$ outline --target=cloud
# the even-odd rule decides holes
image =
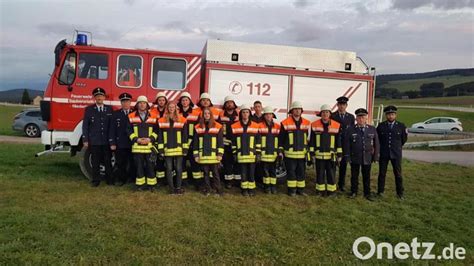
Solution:
[[[416,52],[402,51],[398,51],[396,52],[387,52],[386,54],[390,56],[394,56],[407,57],[417,56],[421,56],[421,53]]]
[[[393,9],[405,10],[409,10],[427,6],[429,6],[435,9],[451,10],[451,9],[474,8],[474,0],[393,0],[392,5]]]
[[[298,8],[304,8],[309,6],[313,4],[315,4],[310,0],[295,0],[293,3],[294,6]]]

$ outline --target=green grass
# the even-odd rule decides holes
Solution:
[[[394,105],[418,105],[425,106],[423,105],[439,106],[443,106],[466,107],[474,107],[474,96],[461,96],[457,97],[432,97],[426,98],[404,99],[392,99],[388,100],[382,99],[376,99],[375,102],[376,106],[380,104],[387,105],[391,104]]]
[[[375,202],[368,202],[360,197],[352,201],[343,196],[331,199],[312,196],[305,198],[290,198],[284,195],[265,195],[261,192],[254,198],[242,198],[236,190],[222,198],[205,197],[195,192],[189,192],[181,197],[166,195],[163,189],[156,193],[132,191],[131,187],[107,187],[91,188],[81,175],[76,159],[63,155],[33,158],[33,154],[41,149],[41,145],[16,145],[3,143],[0,148],[0,264],[217,264],[349,264],[360,263],[351,252],[354,240],[361,236],[369,236],[377,242],[409,242],[416,237],[419,241],[436,242],[435,254],[450,243],[466,249],[466,260],[453,263],[474,264],[473,240],[474,199],[471,194],[474,189],[473,169],[447,164],[428,164],[403,161],[407,199],[402,202],[395,198],[393,177],[389,174],[385,198]],[[372,187],[374,190],[377,167],[372,172]],[[384,262],[373,258],[370,263]],[[308,174],[314,180],[313,169]],[[409,259],[398,263],[415,262]]]
[[[26,108],[18,106],[10,106],[0,105],[0,135],[20,136],[25,135],[21,132],[15,131],[12,129],[13,119],[15,115]]]
[[[442,116],[459,118],[462,124],[464,131],[469,132],[474,132],[474,113],[461,112],[453,111],[435,110],[427,109],[418,109],[398,108],[398,114],[397,119],[402,122],[408,127],[409,127],[413,124],[418,122],[422,122],[432,117]],[[375,116],[377,113],[378,109],[377,108],[373,111]]]
[[[444,83],[444,87],[447,88],[459,84],[474,81],[474,76],[467,76],[453,75],[451,76],[445,76],[433,78],[421,79],[405,80],[401,80],[391,81],[386,84],[384,84],[380,87],[387,88],[395,88],[402,92],[413,90],[418,91],[421,85],[425,83],[440,82]]]

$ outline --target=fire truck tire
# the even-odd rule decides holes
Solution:
[[[77,154],[80,156],[79,163],[80,169],[83,174],[88,180],[92,180],[92,156],[89,150],[90,149],[86,149]],[[115,157],[112,153],[111,162],[112,170],[115,165]],[[105,167],[101,164],[100,169],[101,175],[104,176],[105,174]]]
[[[79,163],[80,169],[86,179],[91,180],[92,176],[92,175],[91,154],[89,150],[90,149],[85,149],[85,151],[80,151],[82,152],[78,153],[79,157]]]

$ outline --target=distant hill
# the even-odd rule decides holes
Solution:
[[[15,89],[4,91],[0,91],[0,102],[20,103],[22,98],[23,92],[26,89],[22,88],[18,88],[20,89]],[[45,91],[27,89],[28,92],[31,100],[32,100],[37,96],[43,96]]]
[[[449,69],[427,72],[422,73],[400,74],[386,74],[377,76],[377,84],[381,85],[385,84],[391,81],[410,80],[424,79],[437,78],[445,76],[474,76],[474,68],[468,68],[466,69]]]
[[[474,89],[474,68],[467,69],[448,69],[423,73],[405,74],[395,74],[381,75],[377,76],[376,93],[376,98],[397,98],[408,97],[413,98],[420,97],[420,87],[424,84],[429,84],[430,88],[435,83],[442,83],[441,87],[444,87],[444,92],[439,92],[445,96],[466,95],[473,95]]]

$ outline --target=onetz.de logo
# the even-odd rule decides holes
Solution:
[[[394,245],[387,242],[375,243],[373,239],[363,236],[355,240],[352,246],[353,253],[358,259],[365,260],[371,259],[375,255],[377,259],[402,259],[400,260],[411,258],[418,260],[452,260],[454,259],[461,260],[465,259],[466,251],[464,247],[457,247],[452,243],[442,249],[441,253],[437,255],[433,253],[433,249],[436,243],[432,242],[418,242],[418,238],[413,238],[410,244],[409,243],[401,242]],[[363,247],[368,245],[368,251]]]

